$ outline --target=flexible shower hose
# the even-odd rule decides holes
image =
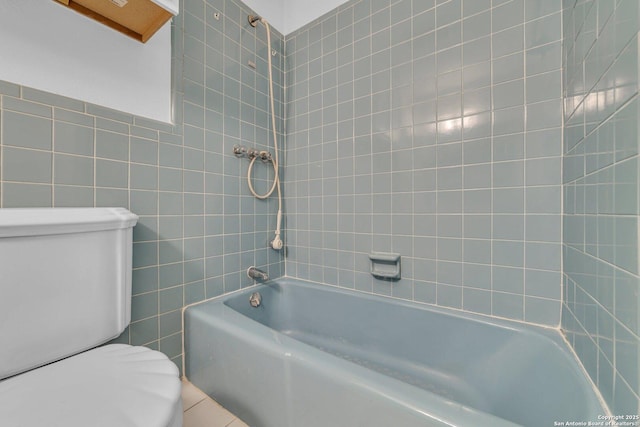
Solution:
[[[273,84],[271,35],[270,26],[264,18],[259,19],[265,27],[267,33],[269,80],[269,89],[272,129],[275,155],[272,159],[272,163],[274,171],[274,179],[273,184],[268,192],[264,194],[258,194],[255,190],[252,183],[252,173],[254,164],[258,156],[253,157],[249,165],[247,176],[248,185],[251,193],[257,198],[263,200],[268,198],[274,191],[277,187],[278,206],[275,236],[271,243],[271,247],[276,250],[282,249],[283,243],[280,237],[281,229],[282,207],[282,199],[279,175],[279,164],[278,145],[275,114],[274,103],[274,97]]]

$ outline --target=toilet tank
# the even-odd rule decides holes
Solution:
[[[130,322],[132,254],[132,230],[137,221],[136,215],[123,208],[36,208],[32,209],[0,209],[0,379],[37,367],[96,346],[118,336]]]

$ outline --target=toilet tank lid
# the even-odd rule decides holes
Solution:
[[[2,208],[0,212],[0,237],[13,237],[77,233],[130,228],[136,224],[138,216],[123,208]]]

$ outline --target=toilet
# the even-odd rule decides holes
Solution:
[[[177,367],[164,354],[144,347],[121,344],[103,344],[120,335],[131,321],[132,230],[137,221],[136,215],[123,208],[36,208],[32,209],[0,209],[0,427],[182,427],[181,384]]]

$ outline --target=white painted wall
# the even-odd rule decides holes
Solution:
[[[165,122],[171,122],[171,37],[169,22],[147,42],[143,44],[49,0],[0,0],[0,79]]]
[[[349,0],[244,0],[242,1],[270,22],[277,30],[286,35],[296,30],[342,4],[346,3]]]
[[[296,30],[342,4],[346,3],[349,0],[285,0],[286,3],[284,11],[285,29],[284,34],[288,34]]]

